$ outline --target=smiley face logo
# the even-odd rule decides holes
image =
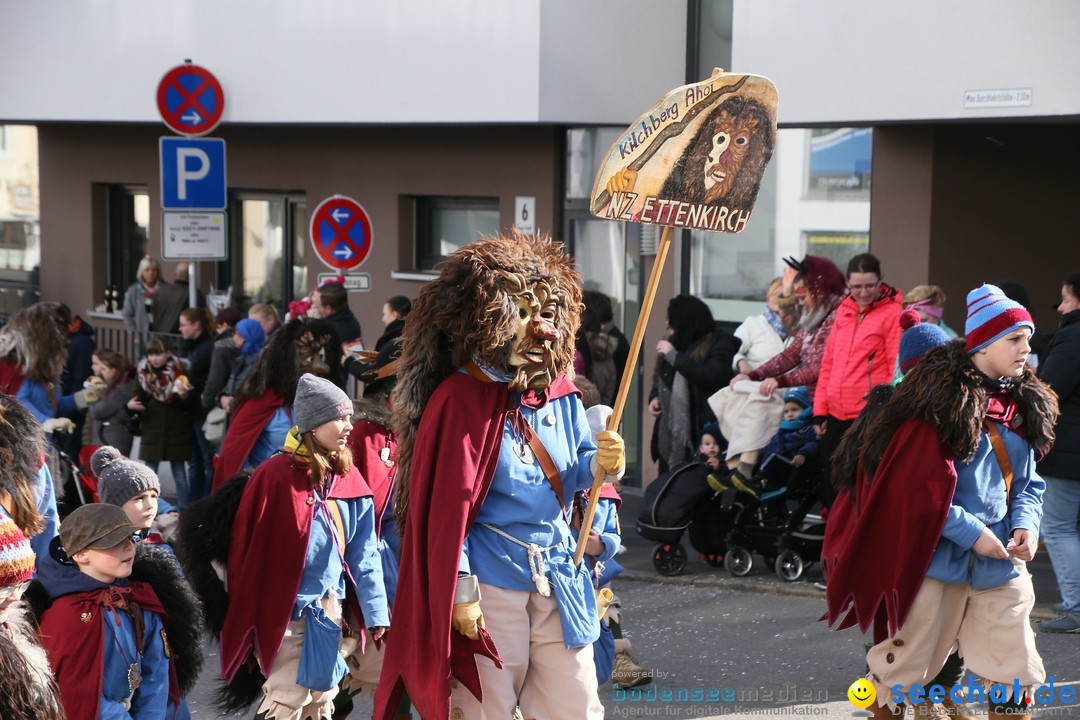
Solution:
[[[874,702],[876,698],[876,691],[874,685],[864,678],[860,678],[849,686],[848,693],[849,700],[854,706],[862,709],[866,708]]]

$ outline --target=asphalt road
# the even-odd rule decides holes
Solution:
[[[689,563],[682,575],[668,579],[657,574],[651,562],[652,543],[635,535],[633,529],[640,498],[628,492],[620,513],[627,552],[619,557],[627,569],[613,587],[624,603],[624,629],[639,664],[655,672],[656,684],[621,693],[607,686],[600,690],[608,718],[717,718],[804,717],[850,718],[855,709],[847,699],[847,687],[865,672],[863,636],[854,631],[832,632],[818,619],[824,611],[823,593],[806,580],[785,583],[760,561],[746,578],[733,578],[722,568],[710,567],[688,546]],[[1036,640],[1048,674],[1055,677],[1055,686],[1071,685],[1080,697],[1080,635],[1041,635]],[[217,677],[218,658],[211,647],[200,683],[188,701],[195,718],[218,717],[207,700]],[[1031,564],[1037,592],[1036,618],[1050,617],[1049,605],[1058,601],[1049,564],[1044,555]],[[1038,708],[1032,715],[1037,718],[1080,716],[1080,706],[1057,706]],[[359,698],[351,718],[371,718],[371,699]]]

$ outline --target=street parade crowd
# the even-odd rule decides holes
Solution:
[[[374,694],[375,718],[603,719],[600,685],[628,687],[652,681],[632,659],[612,581],[620,572],[619,484],[626,470],[625,442],[610,419],[632,346],[614,324],[610,298],[582,284],[561,243],[514,231],[476,241],[454,252],[414,300],[396,295],[383,304],[381,335],[366,351],[343,284],[333,278],[291,305],[284,320],[270,304],[216,312],[188,305],[187,266],[166,283],[156,260],[145,258],[123,300],[123,315],[138,358],[98,345],[91,325],[60,303],[40,302],[7,318],[0,337],[0,718],[173,720],[192,716],[185,700],[202,672],[220,674],[217,708],[269,719],[346,718],[358,693]],[[1026,564],[1044,543],[1061,588],[1060,616],[1038,624],[1039,632],[1080,632],[1080,361],[1080,274],[1062,282],[1059,332],[1037,333],[1018,286],[983,284],[967,293],[962,334],[942,323],[946,294],[934,284],[903,291],[886,283],[878,258],[863,252],[843,270],[824,257],[787,258],[785,272],[766,287],[764,308],[730,333],[700,298],[681,294],[670,301],[646,410],[654,419],[650,451],[662,474],[696,462],[711,494],[760,498],[776,486],[775,463],[822,468],[818,509],[826,520],[821,562],[829,625],[872,633],[866,680],[876,688],[875,718],[903,711],[890,688],[958,684],[966,671],[1016,690],[989,702],[990,716],[1022,715],[1045,673],[1029,617],[1035,598]],[[908,702],[955,718],[965,707],[911,697]],[[169,462],[176,504],[164,499],[157,469]],[[217,643],[220,668],[203,667],[203,641]],[[351,375],[363,388],[359,398],[345,392]]]

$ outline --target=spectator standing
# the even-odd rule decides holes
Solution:
[[[93,422],[93,443],[99,445],[107,444],[116,447],[124,456],[130,456],[133,444],[133,436],[130,430],[130,415],[126,405],[134,393],[136,383],[135,371],[126,356],[108,349],[101,349],[93,354],[94,379],[90,382],[102,385],[102,396],[88,406]]]
[[[343,345],[358,340],[362,338],[361,326],[348,304],[347,292],[343,284],[339,282],[329,282],[320,286],[317,292],[313,294],[313,307],[321,317],[329,321],[338,335],[340,341]]]
[[[67,360],[60,377],[60,393],[64,396],[73,395],[83,389],[83,383],[93,374],[92,365],[92,356],[96,347],[95,332],[93,327],[78,316],[73,316],[67,305],[60,303],[55,304],[58,320],[66,330],[68,339]],[[86,424],[86,415],[80,412],[71,416],[75,426],[73,431],[62,440],[61,447],[70,457],[77,457],[84,442],[84,428]]]
[[[943,322],[943,314],[947,297],[943,289],[937,285],[919,285],[912,288],[903,296],[903,309],[914,308],[919,312],[921,323],[931,324],[939,327],[944,331],[948,338],[957,338],[957,333]]]
[[[231,375],[222,392],[221,405],[227,411],[231,411],[232,398],[244,380],[252,370],[257,356],[264,346],[266,338],[261,325],[256,321],[246,317],[238,322],[232,339],[241,353],[233,364]]]
[[[139,355],[143,353],[142,349],[149,338],[149,333],[153,327],[152,302],[161,284],[160,279],[161,272],[158,261],[145,256],[138,265],[136,279],[126,290],[122,306],[122,312],[125,328],[133,333],[133,340]]]
[[[1040,622],[1038,629],[1043,632],[1060,633],[1080,633],[1080,536],[1077,531],[1078,514],[1080,510],[1080,272],[1066,278],[1061,289],[1061,301],[1057,309],[1061,315],[1058,333],[1054,337],[1039,371],[1040,378],[1058,394],[1060,413],[1055,430],[1057,438],[1052,449],[1038,464],[1038,471],[1046,482],[1042,536],[1048,550],[1062,598],[1061,603],[1055,606],[1061,613],[1057,618]]]
[[[193,402],[195,395],[189,395],[191,388],[179,359],[172,352],[162,336],[155,336],[146,345],[147,356],[139,361],[136,372],[137,384],[134,395],[127,405],[128,409],[142,414],[139,459],[156,471],[163,460],[169,462],[177,494],[177,503],[182,511],[189,504],[190,489],[187,481],[186,462],[192,457],[192,436],[190,432],[178,431],[190,427],[189,397]]]
[[[821,363],[826,343],[833,326],[837,308],[843,300],[845,289],[844,276],[830,259],[808,255],[801,261],[784,259],[797,272],[792,287],[800,312],[797,332],[783,351],[749,373],[740,373],[733,378],[730,384],[732,388],[744,379],[760,382],[758,390],[761,395],[769,396],[779,388],[805,386],[809,400],[813,402],[817,388]],[[737,487],[736,479],[745,484],[754,468],[741,466],[741,462],[733,471],[741,477],[732,478],[732,484]]]
[[[657,342],[656,351],[660,356],[648,407],[649,411],[656,419],[653,435],[652,458],[660,462],[660,473],[665,472],[695,455],[701,430],[708,422],[716,422],[706,399],[731,379],[731,368],[735,345],[733,338],[716,324],[708,307],[701,299],[688,295],[678,295],[669,302],[667,314],[668,337]]]
[[[833,326],[826,343],[813,404],[814,421],[817,431],[822,437],[820,450],[827,481],[830,459],[843,434],[852,424],[865,404],[867,395],[874,386],[891,382],[894,378],[901,332],[900,321],[902,293],[883,282],[879,260],[870,253],[855,255],[849,262],[847,272],[848,295],[838,306]]]
[[[248,317],[260,323],[267,338],[275,331],[282,326],[280,316],[277,310],[274,306],[264,303],[258,303],[250,307],[248,313]]]
[[[206,383],[201,394],[201,402],[203,409],[208,411],[215,407],[219,407],[219,399],[232,373],[232,367],[241,354],[233,338],[236,325],[244,317],[240,311],[230,306],[218,312],[214,319],[216,334],[211,355],[211,363]]]
[[[400,295],[389,298],[384,305],[382,311],[382,321],[385,327],[383,333],[376,341],[374,350],[378,353],[385,346],[401,336],[405,323],[405,319],[411,309],[411,302],[409,298]]]
[[[171,284],[163,282],[151,301],[151,314],[153,318],[153,331],[161,333],[177,334],[179,330],[180,314],[183,309],[190,307],[189,263],[184,262],[176,264],[174,280]],[[206,299],[201,290],[196,289],[196,308],[202,308],[206,306]]]
[[[187,365],[187,376],[192,387],[191,394],[200,399],[208,380],[214,344],[209,331],[210,321],[209,313],[204,308],[186,308],[180,312],[179,331],[182,338],[178,355]],[[187,464],[189,491],[189,499],[193,501],[209,493],[213,475],[213,452],[203,429],[207,413],[200,402],[190,402],[190,411],[193,439],[193,453]]]
[[[620,329],[615,325],[611,298],[605,294],[599,292],[595,298],[596,310],[600,320],[602,332],[615,338],[616,344],[613,356],[616,372],[616,387],[621,386],[622,379],[630,349],[630,343]]]

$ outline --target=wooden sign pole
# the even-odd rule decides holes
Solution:
[[[612,412],[607,423],[607,430],[618,430],[632,379],[662,272],[664,267],[674,229],[666,225],[662,232],[654,262],[630,345],[629,352]],[[587,540],[605,476],[605,471],[598,467],[589,496],[589,500],[581,525],[574,558],[575,566],[580,566],[583,560]]]

